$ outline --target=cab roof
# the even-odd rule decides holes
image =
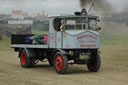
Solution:
[[[93,15],[84,16],[72,15],[65,15],[63,16],[51,16],[48,18],[100,18],[97,16],[91,16]]]

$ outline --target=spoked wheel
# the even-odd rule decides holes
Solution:
[[[68,61],[67,56],[66,56],[59,52],[57,52],[54,59],[54,67],[57,73],[62,74],[66,73],[68,64]]]
[[[88,64],[87,65],[88,68],[90,70],[88,71],[95,72],[99,71],[101,64],[101,60],[99,54],[95,53],[91,54],[91,59],[90,59]]]
[[[28,57],[26,51],[23,49],[20,54],[20,58],[21,66],[25,68],[33,67],[35,63],[35,59],[33,58]]]
[[[21,64],[24,65],[26,64],[26,54],[27,53],[23,52],[21,54]]]

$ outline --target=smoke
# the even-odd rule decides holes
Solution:
[[[89,4],[90,0],[80,0],[80,5],[82,9],[84,8]]]
[[[96,11],[94,12],[101,15],[105,15],[112,14],[112,12],[114,12],[111,4],[109,4],[111,3],[106,0],[80,0],[80,4],[81,8],[88,8],[90,4],[91,6],[91,3],[94,3],[95,4],[93,8],[93,11]]]

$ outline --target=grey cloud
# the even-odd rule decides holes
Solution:
[[[1,5],[0,12],[1,13],[2,13],[10,11],[13,9],[21,9],[27,11],[29,11],[31,13],[42,11],[47,11],[51,13],[63,13],[67,11],[68,13],[72,13],[66,9],[70,9],[69,10],[76,8],[77,9],[79,8],[78,1],[76,0],[3,0],[5,1],[0,1],[0,7]],[[3,10],[4,9],[6,10]]]
[[[33,13],[45,11],[48,11],[49,13],[60,14],[64,14],[62,13],[67,14],[67,13],[70,14],[74,12],[74,11],[78,11],[80,10],[79,1],[80,0],[0,0],[0,13],[9,13],[12,11],[10,10],[20,9],[24,11],[31,13],[29,14]],[[98,7],[99,4],[97,2],[95,7]],[[108,11],[110,8],[108,7],[108,9],[104,9]],[[100,6],[98,9],[101,10]],[[111,2],[111,0],[107,0],[110,2]],[[117,0],[112,0],[116,2]],[[102,4],[103,6],[107,4]],[[123,0],[118,0],[118,1],[122,1]],[[97,1],[101,1],[103,0],[99,0]]]

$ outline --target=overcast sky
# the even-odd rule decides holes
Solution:
[[[22,10],[26,12],[33,13],[41,12],[46,11],[51,14],[70,14],[74,12],[75,11],[81,10],[80,9],[79,4],[79,0],[0,0],[0,14],[7,13],[11,13],[11,10]],[[112,6],[115,10],[120,11],[125,8],[123,7],[126,6],[128,3],[127,3],[128,1],[126,0],[108,0],[112,5]]]

